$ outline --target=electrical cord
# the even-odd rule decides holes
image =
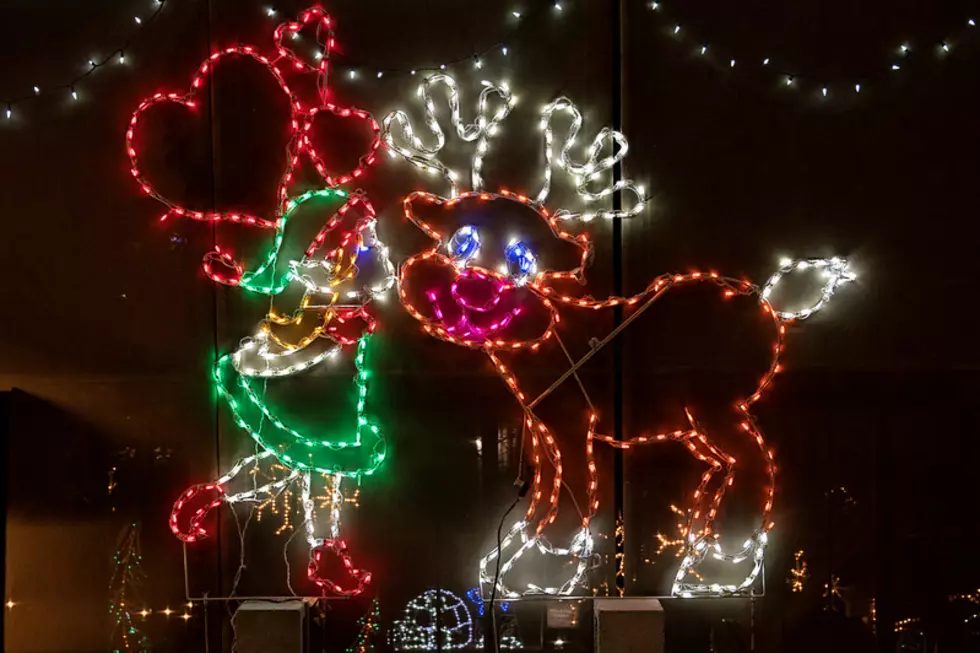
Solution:
[[[498,631],[496,623],[495,601],[500,572],[502,553],[502,531],[503,525],[507,517],[516,506],[528,493],[530,486],[529,482],[525,480],[518,491],[518,495],[505,512],[498,523],[497,536],[497,552],[495,569],[490,598],[487,604],[489,608],[493,647],[491,652],[499,653],[499,646]]]

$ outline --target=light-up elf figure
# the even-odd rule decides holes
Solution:
[[[327,63],[334,44],[333,22],[320,7],[303,11],[297,21],[280,24],[274,31],[276,55],[268,58],[253,46],[238,46],[216,52],[199,67],[186,94],[158,93],[142,102],[132,118],[126,137],[133,175],[145,193],[169,207],[163,218],[185,218],[205,222],[226,222],[270,230],[274,234],[267,256],[251,269],[234,258],[227,247],[218,246],[204,257],[203,269],[216,282],[269,297],[269,309],[256,332],[216,362],[213,375],[217,390],[238,426],[253,438],[257,453],[237,461],[220,479],[190,487],[175,503],[170,520],[171,529],[184,543],[206,538],[203,520],[220,504],[262,503],[293,487],[302,500],[303,524],[310,550],[309,578],[327,593],[350,595],[361,593],[370,581],[370,573],[355,567],[340,536],[343,482],[356,482],[376,471],[385,459],[385,442],[379,426],[367,416],[368,358],[375,322],[368,309],[371,301],[385,294],[395,282],[386,246],[376,237],[374,209],[363,192],[342,190],[376,162],[380,128],[368,112],[327,102]],[[275,79],[288,100],[292,111],[285,169],[277,186],[275,219],[236,211],[207,211],[173,202],[155,189],[140,170],[137,131],[146,114],[158,105],[174,103],[196,111],[195,95],[215,67],[229,57],[250,58]],[[350,389],[352,400],[345,414],[341,395],[332,385],[316,406],[338,418],[331,429],[301,429],[266,397],[278,384],[342,357],[352,359],[356,370]],[[330,175],[308,136],[318,116],[325,112],[370,128],[374,134],[367,152],[348,173]],[[319,211],[323,225],[299,259],[284,261],[282,255],[297,238],[289,226],[300,208],[305,212]],[[284,35],[296,34],[313,27],[324,56],[314,66],[282,44]],[[329,534],[319,533],[313,496],[313,478],[322,475],[330,476]],[[304,160],[317,170],[326,188],[288,197],[295,170]],[[319,98],[307,104],[285,83],[287,75],[314,77]],[[277,462],[288,470],[283,477],[261,485],[250,474],[263,461]],[[347,577],[338,582],[326,577],[324,555],[339,556]],[[279,312],[290,294],[300,296],[291,313]],[[325,384],[322,378],[309,378],[309,384]],[[340,209],[321,210],[324,203]]]
[[[645,206],[644,190],[627,179],[611,182],[609,173],[629,149],[625,136],[606,127],[597,133],[579,163],[571,155],[584,120],[572,101],[562,97],[544,107],[540,117],[544,140],[544,184],[534,197],[506,190],[486,191],[481,174],[490,143],[516,102],[507,86],[483,82],[474,123],[462,122],[458,87],[452,78],[440,73],[422,81],[418,92],[428,133],[420,139],[407,112],[396,110],[383,120],[383,137],[389,151],[448,184],[449,197],[418,191],[404,198],[404,217],[430,239],[427,247],[406,259],[399,272],[400,302],[431,337],[484,354],[521,408],[533,472],[525,513],[481,560],[478,573],[484,598],[489,596],[496,577],[496,595],[506,599],[528,594],[572,595],[584,583],[594,557],[593,523],[598,507],[598,473],[593,450],[596,440],[626,449],[650,442],[679,441],[707,468],[693,492],[685,534],[685,551],[670,592],[676,596],[737,595],[749,592],[761,569],[772,509],[776,466],[750,411],[779,371],[786,327],[822,308],[840,285],[853,278],[844,259],[788,261],[763,289],[748,282],[708,271],[661,275],[635,296],[598,298],[581,294],[594,249],[589,235],[566,232],[564,223],[638,216]],[[526,394],[526,385],[519,382],[514,363],[547,347],[562,346],[558,327],[571,309],[599,310],[624,306],[625,324],[670,290],[704,284],[718,287],[723,297],[754,296],[774,328],[773,356],[759,385],[735,403],[739,432],[752,443],[766,470],[766,480],[759,491],[761,522],[738,551],[723,551],[713,525],[727,488],[732,485],[739,465],[687,414],[673,431],[618,440],[598,433],[599,417],[587,395],[582,403],[584,434],[557,433],[536,413],[536,405],[621,330],[612,331],[538,399]],[[769,304],[769,295],[782,276],[806,268],[824,273],[826,281],[818,304],[794,313],[778,311]],[[458,175],[437,158],[447,141],[438,120],[433,92],[445,86],[450,108],[450,122],[461,141],[475,143],[469,192],[458,192]],[[617,192],[634,198],[621,209],[593,208],[584,212],[548,206],[553,166],[575,179],[578,202],[593,206]],[[529,551],[567,562],[559,582],[542,583],[543,572],[519,588],[511,580],[516,562]],[[744,581],[737,583],[688,582],[708,555],[736,569],[749,559]],[[531,218],[550,242],[531,242],[525,234],[503,233],[502,217],[519,213]],[[558,272],[537,254],[560,246],[573,249],[575,263]],[[585,447],[585,473],[567,477],[564,465],[571,447]],[[555,153],[553,120],[558,113],[571,118],[562,147]],[[571,534],[556,525],[560,504],[579,520]],[[559,501],[567,490],[575,501]],[[563,547],[554,542],[568,537]]]

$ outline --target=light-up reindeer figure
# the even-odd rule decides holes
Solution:
[[[567,220],[620,219],[636,216],[644,207],[643,189],[627,179],[605,183],[609,171],[627,155],[625,136],[606,127],[595,136],[581,164],[569,157],[584,120],[571,101],[560,97],[542,111],[545,159],[545,183],[535,198],[508,191],[486,192],[480,172],[491,139],[515,102],[508,88],[485,83],[479,97],[477,117],[471,125],[461,122],[457,84],[445,74],[424,79],[419,89],[427,125],[436,142],[431,147],[415,135],[408,115],[398,110],[385,117],[383,133],[388,150],[427,172],[439,174],[449,183],[450,198],[417,191],[404,199],[404,216],[432,239],[429,247],[406,260],[399,273],[401,303],[429,335],[456,345],[484,352],[523,410],[534,472],[526,513],[480,562],[480,580],[484,593],[497,577],[497,590],[504,598],[529,593],[570,595],[583,581],[593,553],[591,525],[598,506],[594,444],[596,440],[625,449],[648,442],[679,441],[708,467],[695,491],[686,530],[685,553],[671,593],[680,596],[737,594],[749,589],[760,571],[771,511],[776,467],[749,410],[777,374],[786,326],[796,319],[808,317],[828,301],[838,286],[852,278],[842,259],[789,262],[761,289],[747,282],[710,272],[659,276],[636,296],[599,299],[558,290],[567,281],[585,282],[585,270],[592,257],[592,242],[586,234],[572,235],[561,227]],[[686,425],[670,432],[619,441],[597,433],[598,415],[590,410],[584,439],[586,472],[585,502],[580,525],[565,548],[555,546],[545,535],[557,517],[564,478],[561,445],[572,446],[575,440],[560,438],[534,413],[538,400],[526,396],[507,358],[517,351],[535,352],[556,339],[561,307],[599,310],[620,305],[637,315],[671,289],[702,283],[716,284],[725,296],[758,295],[761,306],[772,318],[776,333],[771,366],[755,391],[738,403],[743,429],[756,443],[765,461],[768,476],[761,528],[738,552],[724,553],[712,528],[727,488],[734,482],[736,462],[701,430],[689,412]],[[577,248],[579,266],[567,271],[540,270],[533,246],[525,241],[493,239],[493,229],[465,223],[453,230],[440,231],[418,215],[418,205],[439,206],[465,214],[468,203],[499,202],[524,207],[546,223],[552,236]],[[477,141],[471,177],[473,192],[458,193],[457,175],[436,158],[446,141],[436,117],[432,88],[440,83],[448,88],[452,124],[463,141]],[[819,304],[794,314],[775,311],[767,298],[782,274],[807,266],[818,268],[830,277]],[[525,591],[516,590],[506,581],[518,558],[533,548],[546,555],[569,556],[574,569],[560,585],[548,587],[529,582]],[[552,165],[574,177],[578,195],[588,204],[619,192],[629,193],[636,199],[627,209],[601,209],[577,213],[562,208],[551,212],[544,206],[550,193]],[[683,581],[699,567],[709,549],[719,559],[735,564],[752,557],[754,568],[740,585],[692,584]],[[552,118],[557,113],[568,113],[572,120],[559,155],[555,157]],[[724,471],[724,480],[707,501],[714,477]],[[504,257],[500,268],[484,265],[495,253]],[[490,116],[488,98],[498,96],[502,105]],[[563,381],[597,350],[597,346],[556,383]],[[442,282],[420,288],[419,280],[440,278]],[[626,324],[609,334],[602,344],[615,337]],[[543,477],[547,467],[552,480],[548,485]],[[600,157],[608,145],[612,153]]]
[[[541,270],[533,246],[525,241],[496,238],[493,227],[464,224],[449,232],[441,232],[418,216],[414,208],[421,203],[465,211],[470,203],[497,202],[541,219],[554,237],[574,248],[579,265],[567,274],[578,277],[591,257],[592,247],[587,235],[576,236],[561,230],[561,221],[577,215],[561,208],[552,213],[545,205],[548,189],[535,199],[505,190],[485,192],[481,173],[483,161],[500,122],[508,115],[516,101],[506,86],[484,82],[474,123],[466,124],[461,120],[458,88],[453,78],[440,73],[424,80],[419,88],[426,124],[436,143],[430,146],[416,136],[407,113],[395,111],[384,119],[383,135],[389,151],[427,172],[439,174],[449,185],[450,198],[415,191],[404,200],[405,217],[432,239],[429,247],[405,260],[399,272],[401,304],[432,337],[485,354],[521,407],[534,470],[526,512],[503,537],[499,551],[495,546],[480,562],[480,580],[484,593],[496,574],[491,564],[501,555],[498,587],[502,596],[515,597],[522,593],[507,585],[508,574],[522,554],[533,549],[547,556],[570,557],[574,569],[556,587],[528,583],[526,592],[559,595],[570,595],[583,580],[592,563],[594,543],[590,528],[597,508],[598,476],[593,454],[593,436],[598,417],[591,415],[585,441],[588,472],[581,520],[566,547],[555,546],[546,534],[557,518],[562,487],[566,484],[560,442],[537,414],[511,370],[508,358],[520,351],[535,352],[554,339],[559,321],[558,304],[545,294],[542,283],[556,273]],[[445,137],[436,117],[432,89],[440,84],[448,89],[452,125],[461,140],[475,143],[471,174],[472,192],[458,193],[457,175],[436,157],[445,144]],[[618,183],[594,193],[584,187],[592,178],[613,165],[603,160],[579,186],[579,193],[589,202],[623,190],[641,195],[631,183]],[[625,140],[620,133],[605,129],[597,136],[591,157],[597,161],[599,149],[609,137],[622,147],[619,157],[625,154]],[[554,110],[573,106],[563,97],[546,109],[545,124]],[[642,199],[629,210],[614,215],[632,215],[642,210]],[[419,280],[435,278],[435,283],[421,289]],[[544,130],[550,146],[551,129]],[[500,265],[487,265],[497,259]]]
[[[385,459],[385,442],[379,427],[366,414],[368,373],[364,364],[375,323],[367,307],[395,284],[386,246],[376,238],[374,209],[363,192],[341,190],[376,161],[380,128],[368,112],[327,101],[327,66],[334,43],[333,21],[320,6],[302,11],[297,21],[278,24],[273,33],[276,55],[266,56],[254,46],[237,46],[215,52],[198,68],[187,93],[158,93],[143,101],[132,117],[125,139],[134,177],[144,192],[169,207],[162,219],[182,217],[204,222],[224,222],[274,230],[274,240],[265,259],[251,271],[219,245],[204,257],[203,270],[213,281],[269,297],[269,310],[258,331],[216,362],[213,375],[218,391],[237,423],[256,443],[256,454],[240,460],[218,479],[188,488],[175,503],[170,520],[171,530],[185,543],[208,536],[202,521],[216,506],[268,501],[295,485],[301,498],[304,528],[310,548],[309,578],[327,592],[348,596],[361,592],[370,581],[370,572],[355,568],[340,534],[343,481],[372,474]],[[157,191],[139,167],[136,132],[144,116],[156,106],[171,103],[196,111],[196,94],[219,63],[232,56],[253,60],[275,79],[290,104],[290,137],[286,150],[286,166],[277,187],[275,219],[239,211],[203,210],[172,201]],[[267,385],[277,379],[303,373],[352,349],[355,353],[355,407],[342,434],[307,433],[287,423],[266,401]],[[368,149],[350,172],[331,176],[308,136],[318,115],[327,113],[368,126],[374,134]],[[343,202],[338,211],[329,216],[300,259],[289,261],[285,273],[277,269],[281,251],[293,230],[287,228],[294,211],[311,200]],[[314,473],[331,476],[329,538],[318,534],[312,488]],[[284,35],[298,35],[307,26],[314,27],[324,56],[314,65],[283,44]],[[295,170],[302,160],[310,161],[327,188],[288,197]],[[264,460],[276,460],[288,471],[284,477],[265,484],[243,481]],[[286,85],[287,74],[315,81],[318,97],[308,105]],[[341,585],[326,577],[320,562],[326,553],[339,556],[349,578]],[[280,314],[274,299],[288,289],[301,291],[302,299],[294,314]],[[323,405],[335,409],[342,402],[326,397]]]

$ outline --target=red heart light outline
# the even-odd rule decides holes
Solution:
[[[159,92],[143,100],[133,114],[126,135],[126,147],[131,166],[131,175],[140,184],[142,191],[168,207],[168,211],[160,220],[173,216],[179,216],[201,221],[226,221],[274,229],[277,223],[249,213],[214,211],[206,212],[189,208],[180,203],[174,202],[162,195],[145,177],[140,169],[138,152],[134,142],[136,129],[143,114],[155,105],[168,102],[196,108],[195,97],[198,89],[202,86],[204,77],[212,72],[216,63],[224,57],[235,55],[249,57],[265,66],[273,76],[287,97],[292,98],[289,88],[274,62],[263,55],[257,54],[252,46],[238,46],[215,52],[201,64],[192,80],[190,90],[185,94]],[[291,180],[294,157],[291,157],[286,172],[281,179],[277,194],[280,200],[285,196],[287,179]],[[289,141],[288,149],[292,152],[299,138],[294,132]],[[298,125],[297,109],[291,100],[292,123]]]
[[[333,21],[321,6],[315,6],[302,11],[297,21],[282,23],[275,28],[273,35],[274,44],[280,59],[285,59],[293,62],[295,69],[311,72],[316,72],[322,77],[326,75],[329,56],[329,52],[333,50],[335,43],[333,35]],[[313,66],[299,57],[289,48],[283,45],[282,38],[285,32],[297,33],[314,20],[319,20],[317,31],[325,27],[328,35],[327,48],[327,53],[317,66]]]
[[[324,180],[328,187],[344,185],[361,176],[369,166],[373,165],[377,159],[377,152],[382,143],[380,126],[369,112],[355,107],[344,107],[331,103],[325,103],[321,106],[313,108],[305,113],[306,121],[303,126],[299,147],[300,153],[306,153],[319,174]],[[322,111],[328,111],[334,115],[343,118],[353,117],[367,122],[374,133],[374,137],[369,145],[369,151],[358,158],[358,165],[353,169],[340,175],[335,178],[327,173],[325,164],[313,146],[308,134],[314,123],[317,115]]]
[[[302,156],[307,156],[327,187],[346,184],[362,175],[368,167],[377,161],[377,152],[381,144],[380,127],[371,114],[355,107],[345,107],[325,101],[327,65],[330,50],[334,47],[333,22],[322,7],[313,7],[301,12],[299,21],[283,23],[274,28],[273,39],[278,55],[273,60],[258,52],[254,46],[246,45],[217,50],[200,65],[192,78],[190,89],[184,94],[159,92],[142,100],[132,115],[126,133],[126,150],[131,166],[130,172],[144,193],[165,205],[167,210],[160,219],[165,220],[172,216],[207,222],[229,222],[267,229],[275,229],[284,211],[289,186]],[[275,219],[271,220],[249,212],[202,210],[168,199],[154,187],[141,171],[135,137],[136,130],[144,113],[159,103],[175,103],[194,109],[197,92],[218,61],[230,56],[247,56],[265,66],[290,101],[290,137],[287,143],[287,161],[276,191]],[[366,121],[374,133],[368,152],[359,157],[355,168],[336,176],[328,175],[324,162],[314,148],[308,134],[319,111],[328,111],[340,117],[352,117]],[[297,32],[314,20],[328,29],[327,54],[317,67],[303,61],[281,43],[284,32]],[[284,78],[280,65],[284,61],[291,61],[296,69],[317,74],[321,105],[307,108],[295,97]],[[216,246],[215,251],[207,253],[201,263],[206,275],[214,281],[235,286],[246,267],[232,258],[227,247],[223,250]],[[227,277],[213,272],[216,262],[236,273]]]

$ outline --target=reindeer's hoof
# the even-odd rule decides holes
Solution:
[[[206,538],[208,534],[201,524],[203,520],[211,510],[224,502],[225,495],[223,489],[217,484],[200,484],[192,486],[186,490],[175,503],[170,518],[170,527],[175,536],[183,542],[192,542]]]
[[[354,596],[360,594],[371,581],[371,573],[365,570],[355,569],[346,549],[346,544],[341,540],[327,540],[322,543],[311,548],[308,577],[326,593],[330,593],[342,596]],[[335,556],[343,565],[339,573],[347,576],[343,586],[331,579],[326,577],[328,573],[327,567],[331,566],[328,560],[329,555]]]

